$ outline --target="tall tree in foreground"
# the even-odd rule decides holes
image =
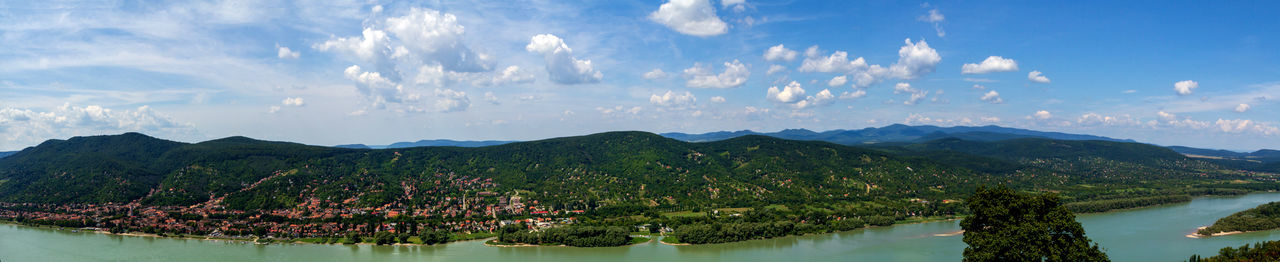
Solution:
[[[961,221],[961,227],[965,231],[963,241],[968,245],[964,252],[964,261],[1109,261],[1108,257],[1100,249],[1097,245],[1089,240],[1080,224],[1074,220],[1074,215],[1063,206],[1057,195],[1053,194],[1036,195],[1019,193],[1002,185],[995,188],[979,187],[975,193],[967,199],[967,204],[973,215]]]

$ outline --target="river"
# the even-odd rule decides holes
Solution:
[[[731,261],[736,262],[759,261],[959,261],[965,245],[960,235],[935,236],[959,230],[958,220],[863,229],[843,233],[783,238],[701,246],[670,246],[654,242],[626,247],[603,248],[539,247],[501,248],[484,246],[480,241],[473,241],[422,247],[358,246],[294,244],[257,245],[234,242],[122,236],[0,224],[0,261],[338,261],[465,261],[474,262],[497,261]],[[1089,237],[1100,244],[1114,261],[1185,261],[1191,254],[1214,255],[1220,248],[1270,240],[1280,240],[1280,231],[1257,232],[1195,240],[1184,236],[1198,227],[1211,224],[1218,218],[1271,201],[1280,201],[1280,193],[1263,193],[1237,197],[1215,197],[1197,198],[1188,203],[1078,216]]]

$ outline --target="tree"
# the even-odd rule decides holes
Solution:
[[[965,231],[963,240],[968,246],[964,251],[964,261],[1109,261],[1108,257],[1100,249],[1097,245],[1089,240],[1080,224],[1074,220],[1074,215],[1063,206],[1057,195],[1053,194],[1034,195],[1019,193],[1002,185],[995,188],[979,187],[975,193],[966,200],[972,215],[961,222],[961,227]]]

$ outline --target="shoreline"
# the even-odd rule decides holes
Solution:
[[[1201,226],[1196,229],[1196,231],[1186,235],[1187,238],[1193,238],[1197,239],[1202,238],[1206,238],[1224,236],[1231,235],[1247,233],[1254,232],[1267,231],[1269,230],[1245,231],[1233,231],[1219,232],[1208,235],[1202,235],[1197,232],[1206,228],[1209,226]]]
[[[572,247],[574,246],[563,245],[565,244],[553,245],[536,245],[520,243],[516,244],[502,244],[490,243],[496,241],[496,237],[491,238],[487,238],[483,245],[490,247],[506,248],[509,247],[513,248],[532,247]],[[603,247],[601,248],[620,247],[627,247],[640,245],[649,243],[655,240],[655,237],[649,236],[651,237],[644,237],[649,240],[642,242],[632,243],[624,245],[618,246],[613,246]],[[594,248],[592,247],[573,247],[576,248]]]

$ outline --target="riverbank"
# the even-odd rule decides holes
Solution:
[[[517,243],[509,243],[499,242],[497,238],[493,238],[485,241],[483,245],[490,247],[573,247],[568,245],[560,244],[536,245],[531,244]],[[653,240],[652,238],[648,237],[637,237],[633,236],[629,243],[625,245],[612,247],[620,247],[633,246],[642,244],[647,243]]]
[[[1219,232],[1208,235],[1203,235],[1198,232],[1209,227],[1207,226],[1201,226],[1196,229],[1196,232],[1191,233],[1186,235],[1187,238],[1203,238],[1223,236],[1239,234],[1253,232],[1267,231],[1269,230],[1251,231],[1235,231]]]

